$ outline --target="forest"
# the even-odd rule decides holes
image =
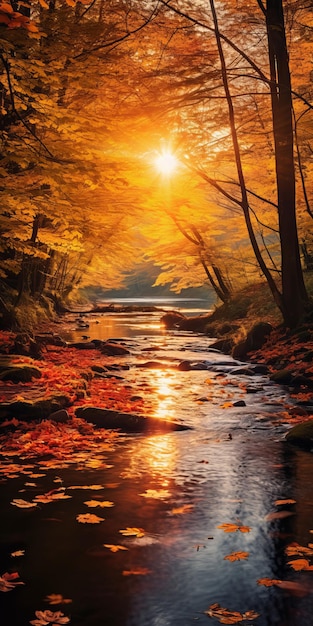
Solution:
[[[27,307],[58,308],[85,287],[120,288],[129,275],[149,264],[159,269],[155,285],[167,285],[175,292],[207,283],[221,303],[228,303],[240,286],[264,279],[287,327],[297,327],[311,303],[305,279],[313,264],[312,220],[313,216],[312,163],[313,151],[312,52],[313,13],[311,0],[208,0],[82,0],[0,2],[1,74],[1,265],[0,298],[2,327],[18,322]]]

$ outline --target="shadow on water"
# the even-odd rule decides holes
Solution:
[[[4,626],[25,626],[35,619],[35,611],[61,611],[77,626],[167,626],[220,623],[204,614],[211,604],[218,603],[232,611],[255,611],[260,616],[237,623],[253,626],[312,626],[313,600],[313,571],[294,571],[288,563],[292,558],[284,550],[294,542],[306,547],[312,538],[313,522],[312,476],[313,460],[312,454],[288,447],[284,440],[284,427],[277,424],[275,398],[281,400],[281,391],[260,376],[255,383],[256,392],[245,396],[246,408],[227,407],[227,400],[240,398],[247,381],[245,376],[229,377],[213,370],[185,372],[158,369],[151,371],[136,368],[147,339],[138,334],[126,381],[136,392],[145,390],[156,416],[174,417],[193,426],[192,430],[161,435],[124,436],[106,455],[101,468],[84,463],[41,471],[36,467],[29,470],[42,475],[35,478],[24,475],[1,482],[0,552],[1,572],[17,571],[25,584],[0,595],[1,615],[5,616]],[[167,357],[177,352],[189,357],[215,359],[204,339],[162,335],[151,344],[165,350]],[[56,480],[61,482],[69,499],[42,504],[34,509],[18,509],[10,503],[13,498],[31,499],[54,488]],[[106,519],[97,524],[78,523],[75,517],[88,511]],[[44,599],[51,594],[59,594],[72,602],[50,605]],[[265,578],[283,581],[281,586],[261,586],[257,581]],[[102,508],[87,508],[85,502],[92,500],[114,504]],[[234,553],[241,553],[240,561],[226,558]],[[233,528],[219,526],[224,524],[234,524]],[[25,553],[12,557],[19,549]]]

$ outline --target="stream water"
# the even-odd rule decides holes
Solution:
[[[9,571],[13,551],[26,550],[14,563],[25,585],[0,595],[2,626],[25,626],[35,619],[35,611],[60,611],[76,626],[180,626],[237,623],[253,626],[313,626],[313,570],[297,571],[288,563],[298,557],[286,555],[286,547],[296,543],[306,547],[313,539],[313,494],[312,483],[313,455],[287,445],[284,436],[289,427],[283,416],[285,403],[291,403],[286,390],[272,383],[263,375],[242,373],[242,365],[210,349],[212,339],[187,333],[164,332],[159,324],[160,314],[113,314],[88,317],[90,338],[123,338],[132,355],[115,359],[130,368],[119,371],[136,396],[147,394],[155,415],[190,425],[190,430],[162,434],[125,436],[105,456],[101,465],[91,462],[65,468],[49,469],[30,484],[24,476],[0,483],[2,510],[0,522],[1,537],[0,550],[2,571]],[[72,498],[31,509],[19,509],[9,504],[13,497],[32,497],[55,487],[55,480],[60,481]],[[204,613],[216,603],[251,619],[223,622]],[[106,519],[98,524],[78,524],[76,515],[89,511]],[[109,508],[86,509],[84,502],[96,498],[115,503]],[[65,332],[67,339],[78,340],[83,332],[72,323]],[[63,594],[63,604],[48,605],[44,599],[51,594]],[[67,623],[58,614],[50,623],[37,615],[36,625]],[[179,371],[173,366],[183,361],[192,363],[193,370]],[[257,582],[265,578],[282,582],[271,587]],[[120,533],[127,528],[138,529],[137,535]],[[158,361],[153,369],[141,366],[148,361]],[[235,407],[234,402],[244,400],[245,406]],[[101,490],[93,491],[93,485],[101,485]],[[220,528],[224,523],[235,526]]]

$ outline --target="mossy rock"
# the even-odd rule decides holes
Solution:
[[[23,365],[15,365],[7,368],[0,372],[0,380],[5,381],[11,381],[15,383],[21,382],[25,383],[26,382],[31,382],[33,378],[40,378],[42,374],[41,373],[40,369],[33,366]]]
[[[305,449],[309,450],[313,449],[313,419],[309,419],[293,427],[286,435],[286,440],[290,443]]]

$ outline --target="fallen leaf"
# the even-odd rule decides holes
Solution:
[[[239,531],[244,533],[249,532],[250,532],[251,528],[247,526],[243,526],[239,524],[228,523],[224,523],[216,527],[221,529],[225,532],[235,532]]]
[[[11,501],[11,504],[20,508],[33,508],[37,506],[37,503],[33,502],[31,502],[21,499],[13,499],[13,501]]]
[[[21,581],[15,580],[19,578],[19,574],[17,572],[9,573],[5,572],[1,577],[0,575],[0,591],[4,592],[8,592],[10,591],[18,585],[23,585],[25,584]]]
[[[176,515],[185,514],[190,512],[193,510],[194,506],[193,504],[188,504],[184,505],[180,506],[182,507],[173,508],[169,513],[172,515]]]
[[[93,485],[76,485],[67,487],[67,489],[71,489],[73,490],[77,489],[92,490],[99,490],[104,488],[104,486],[95,484]]]
[[[227,609],[222,607],[217,603],[210,605],[209,609],[204,613],[211,617],[216,618],[220,623],[225,624],[236,624],[242,621],[247,620],[252,620],[258,618],[259,614],[253,611],[248,611],[242,614],[242,613],[235,611],[231,611]]]
[[[125,529],[119,530],[119,532],[125,536],[135,536],[139,538],[144,536],[144,530],[141,528],[132,527],[128,527]]]
[[[287,564],[291,566],[294,570],[298,571],[305,570],[313,570],[313,566],[311,565],[307,559],[295,559],[295,560],[287,562]]]
[[[123,576],[138,575],[146,575],[152,572],[150,570],[146,568],[135,568],[131,570],[123,570],[122,574]]]
[[[114,506],[114,502],[109,501],[105,501],[89,500],[90,501],[86,501],[83,503],[89,507],[102,507],[100,508],[110,507]]]
[[[295,500],[291,499],[286,499],[284,500],[277,500],[275,501],[275,505],[279,506],[280,505],[291,504],[295,504],[296,502]]]
[[[308,547],[302,546],[295,542],[291,544],[285,548],[285,552],[287,556],[295,556],[302,555],[312,556],[313,554],[313,545],[308,543]]]
[[[76,516],[77,521],[81,523],[93,523],[91,524],[101,523],[105,518],[98,517],[97,515],[86,513],[88,514],[80,514]]]
[[[161,499],[170,497],[170,493],[168,490],[164,489],[155,490],[153,489],[147,489],[146,492],[138,494],[140,495],[140,496],[148,498]]]
[[[53,612],[49,610],[44,611],[35,611],[36,619],[29,622],[34,626],[50,626],[48,625],[56,626],[70,623],[70,618],[66,617],[61,611]]]
[[[257,580],[257,584],[266,586],[267,587],[277,585],[282,582],[278,579],[263,578]]]
[[[15,557],[17,557],[24,556],[25,552],[25,550],[19,550],[12,552],[10,556]]]
[[[116,544],[103,544],[103,546],[107,548],[112,552],[117,552],[121,550],[128,550],[128,548],[124,546]]]
[[[224,559],[224,560],[235,561],[242,560],[248,558],[249,554],[248,552],[235,551],[230,554],[225,556]]]
[[[68,604],[72,602],[72,600],[67,598],[65,598],[60,594],[50,594],[43,600],[51,605],[62,604]]]

